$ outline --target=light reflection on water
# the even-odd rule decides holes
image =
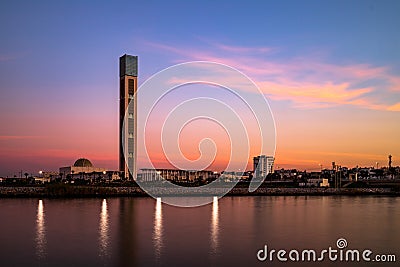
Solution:
[[[162,213],[162,203],[161,198],[157,198],[156,203],[154,217],[154,224],[153,239],[155,251],[157,261],[160,257],[163,244],[163,239],[162,241],[163,236]]]
[[[111,266],[117,267],[134,266],[183,266],[201,267],[206,266],[230,267],[235,266],[261,266],[267,264],[257,261],[256,252],[265,245],[272,249],[314,249],[318,251],[334,245],[339,236],[346,238],[350,248],[370,249],[376,253],[390,253],[399,257],[400,253],[398,246],[400,238],[400,198],[381,197],[225,197],[221,199],[214,198],[211,205],[197,208],[178,208],[162,204],[161,199],[139,198],[82,199],[49,200],[25,199],[0,199],[0,227],[1,231],[0,254],[0,266],[55,266],[59,267],[82,266],[88,267]],[[353,267],[364,266],[362,262],[348,262],[345,266]],[[336,262],[324,262],[323,266],[331,267],[338,266]],[[292,266],[291,264],[274,262],[271,266]],[[305,262],[296,264],[300,266],[322,266]],[[397,262],[384,264],[386,266],[399,266]],[[368,263],[372,267],[383,265],[376,263]]]
[[[105,257],[109,256],[108,250],[109,242],[109,220],[107,204],[107,200],[103,198],[100,215],[99,232],[99,237],[100,255],[101,257]]]
[[[35,237],[36,245],[36,254],[39,259],[43,259],[46,255],[46,239],[45,218],[45,214],[44,209],[43,200],[39,200],[37,209],[36,228],[36,239]]]
[[[213,254],[217,254],[218,250],[218,245],[219,225],[219,212],[218,201],[218,197],[215,196],[213,199],[212,209],[211,224],[211,251]]]

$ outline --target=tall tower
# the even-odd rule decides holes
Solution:
[[[138,57],[124,54],[126,55],[120,56],[120,64],[119,68],[120,72],[120,89],[119,132],[119,169],[124,175],[124,179],[132,179],[136,180],[137,176],[136,156],[137,152],[137,101],[136,97],[137,87]],[[125,129],[123,128],[124,120],[125,118]],[[125,159],[124,151],[127,156]],[[133,100],[133,104],[129,105],[132,102]]]

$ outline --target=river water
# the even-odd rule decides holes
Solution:
[[[372,197],[316,196],[310,197],[252,196],[250,197],[225,197],[205,206],[194,208],[181,208],[169,206],[153,198],[65,199],[0,199],[0,266],[86,266],[231,266],[399,266],[400,258],[400,198],[392,197]],[[304,250],[315,250],[319,259],[321,251],[330,247],[337,250],[337,261],[329,260],[327,252],[322,262],[303,262],[301,257]],[[346,254],[346,250],[359,250],[361,258],[363,251],[371,250],[366,262],[362,257],[359,261],[346,261],[345,255],[340,261],[340,253]],[[272,253],[272,260],[263,258],[265,254],[265,246],[267,246],[267,256],[273,250],[284,250],[287,261],[281,261]],[[375,262],[375,255],[388,259],[394,255],[397,262]],[[344,239],[348,246],[339,249],[337,239]],[[291,260],[288,255],[293,249],[299,252],[299,259],[293,251]]]

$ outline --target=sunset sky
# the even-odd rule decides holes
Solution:
[[[320,164],[329,168],[332,161],[344,166],[387,166],[387,155],[393,155],[393,165],[400,165],[400,1],[278,1],[197,1],[15,1],[0,2],[0,176],[11,176],[21,171],[35,174],[40,170],[57,170],[61,166],[71,165],[79,157],[89,158],[96,166],[117,169],[118,163],[118,58],[125,53],[139,56],[139,85],[156,72],[175,64],[195,60],[220,62],[236,68],[251,78],[258,86],[268,100],[276,122],[276,167],[318,170]],[[222,168],[228,154],[224,150],[213,167],[218,170]],[[196,157],[198,151],[191,152],[190,147],[182,147],[188,157]]]

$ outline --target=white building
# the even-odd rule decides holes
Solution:
[[[62,178],[67,178],[67,176],[71,177],[72,179],[77,178],[85,179],[90,178],[94,178],[95,175],[99,175],[106,174],[107,170],[105,168],[101,168],[95,167],[93,165],[89,160],[84,158],[79,158],[81,159],[76,160],[73,166],[61,167],[59,170],[60,175],[62,175]]]
[[[268,174],[273,172],[274,157],[270,156],[262,155],[258,156],[253,158],[253,163],[254,177],[257,178],[265,178]]]
[[[189,170],[167,169],[155,169],[143,168],[138,175],[138,180],[146,182],[155,181],[159,181],[164,179],[166,180],[180,182],[185,182],[183,181],[191,182],[205,180],[212,178],[217,178],[218,174],[213,173],[212,171],[202,170]]]

